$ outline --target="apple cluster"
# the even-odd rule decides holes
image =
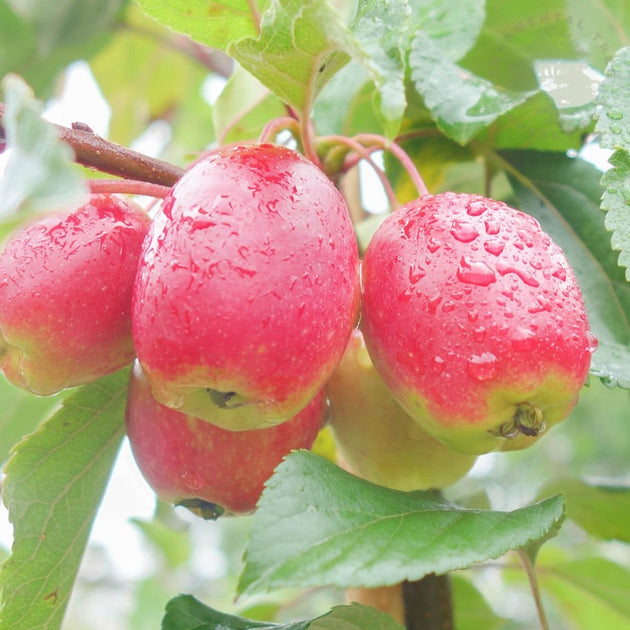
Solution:
[[[172,188],[151,218],[137,205],[112,195],[95,195],[82,207],[37,219],[15,232],[0,254],[0,318],[1,368],[9,381],[41,396],[90,382],[133,362],[126,414],[127,434],[140,470],[161,499],[184,505],[205,517],[253,511],[265,482],[290,450],[310,447],[328,419],[344,466],[371,481],[404,490],[446,486],[467,473],[478,455],[492,450],[525,448],[569,414],[587,377],[592,352],[596,347],[575,275],[561,251],[532,217],[479,195],[455,194],[425,195],[393,212],[379,227],[360,263],[354,230],[344,200],[330,179],[313,163],[289,148],[268,144],[223,147],[199,159]]]

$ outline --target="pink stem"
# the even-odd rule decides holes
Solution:
[[[165,197],[171,189],[170,187],[137,180],[119,179],[95,179],[93,180],[88,180],[88,185],[91,193],[95,194],[100,193],[112,194],[113,193],[140,195],[161,198]]]

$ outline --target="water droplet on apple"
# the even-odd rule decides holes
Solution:
[[[481,342],[484,340],[486,333],[486,328],[483,326],[479,326],[473,329],[473,338],[475,342]]]
[[[490,239],[485,241],[483,245],[485,250],[489,253],[493,255],[498,256],[503,252],[505,245],[504,241],[497,239]]]
[[[473,201],[467,205],[467,213],[471,216],[478,216],[482,214],[486,211],[486,204],[482,201]]]
[[[462,257],[459,267],[457,271],[457,276],[460,281],[481,286],[487,286],[496,281],[496,277],[494,273],[487,264],[482,261],[475,261]]]
[[[594,334],[591,331],[587,331],[586,335],[587,337],[587,348],[588,350],[591,354],[595,352],[598,347],[598,340]]]
[[[528,286],[535,287],[539,287],[539,282],[532,274],[525,270],[514,265],[510,265],[499,261],[497,264],[497,272],[502,276],[513,273]]]
[[[552,273],[552,276],[562,281],[562,282],[566,281],[567,273],[566,275],[566,270],[562,267],[558,266]]]
[[[427,242],[427,248],[431,253],[435,253],[441,246],[441,241],[438,240],[433,237],[430,237]]]
[[[499,233],[500,229],[500,225],[498,221],[494,220],[488,220],[484,222],[486,233],[489,235],[495,235]]]
[[[473,355],[468,359],[466,369],[469,376],[476,380],[481,382],[489,380],[495,377],[498,369],[498,361],[495,355],[490,352],[485,352],[479,355]]]
[[[450,231],[455,239],[463,243],[467,243],[471,242],[479,236],[479,233],[473,224],[457,220],[452,222]]]
[[[412,264],[409,268],[409,280],[412,284],[416,284],[418,282],[424,277],[426,273],[423,268],[416,264]]]
[[[439,356],[436,355],[433,360],[433,364],[432,365],[434,373],[439,374],[441,374],[445,366],[445,362],[443,358]]]

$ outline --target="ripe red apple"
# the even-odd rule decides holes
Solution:
[[[497,201],[477,195],[446,193],[424,196],[398,209],[381,224],[367,248],[363,265],[364,283],[363,326],[367,347],[379,372],[399,402],[428,432],[452,448],[467,453],[478,454],[501,448],[516,449],[527,447],[553,425],[568,417],[585,382],[596,342],[590,330],[580,288],[562,251],[530,216]]]
[[[127,433],[135,460],[145,479],[161,499],[167,502],[182,505],[207,518],[214,518],[224,512],[239,514],[253,511],[262,492],[264,484],[285,455],[296,449],[310,449],[319,431],[327,419],[327,402],[324,392],[320,391],[295,417],[280,425],[256,430],[242,431],[228,431],[208,422],[184,414],[159,403],[152,394],[151,388],[137,361],[131,374],[126,414]]]
[[[351,472],[373,483],[405,491],[447,487],[465,475],[475,462],[476,457],[452,451],[427,433],[395,400],[375,368],[366,349],[362,333],[355,329],[342,359],[327,385],[331,412],[330,427],[343,462]]]
[[[149,217],[139,206],[125,199],[109,195],[93,195],[88,203],[78,208],[43,216],[17,230],[5,245],[0,254],[0,334],[1,368],[9,382],[39,395],[50,395],[63,389],[95,380],[131,362],[135,355],[132,342],[130,313],[132,289],[142,244],[150,223]]]
[[[234,431],[278,424],[295,415],[323,387],[341,356],[357,318],[360,295],[358,254],[355,236],[345,203],[331,181],[311,162],[288,148],[267,144],[223,148],[195,163],[165,198],[163,209],[154,219],[134,288],[133,327],[137,355],[159,402]]]

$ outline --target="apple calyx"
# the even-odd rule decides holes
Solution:
[[[187,499],[184,499],[174,504],[179,507],[184,507],[197,516],[198,516],[205,520],[216,520],[225,513],[225,509],[218,504],[210,502],[197,498],[191,498]]]
[[[543,412],[538,406],[528,403],[522,403],[517,406],[511,420],[501,425],[494,431],[488,431],[494,436],[512,439],[520,435],[524,435],[530,437],[536,437],[542,434],[547,428]]]

